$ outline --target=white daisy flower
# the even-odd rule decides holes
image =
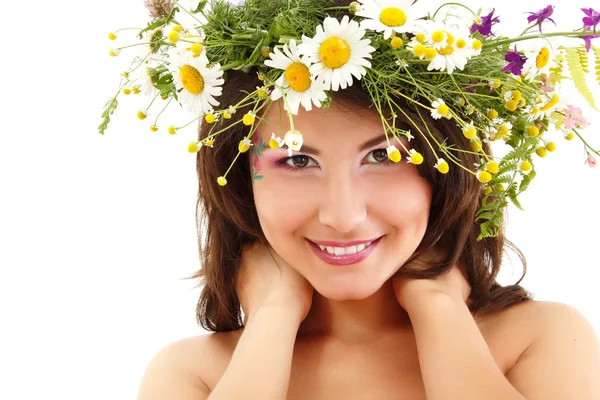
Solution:
[[[309,112],[312,108],[312,102],[317,107],[321,107],[321,102],[327,98],[322,82],[314,80],[309,71],[310,63],[304,58],[299,55],[296,41],[292,39],[288,44],[283,45],[283,53],[276,46],[270,54],[270,59],[264,61],[265,65],[278,69],[285,70],[276,81],[276,88],[271,95],[271,100],[275,101],[282,97],[282,95],[286,95],[287,105],[284,101],[284,108],[296,116],[300,103]]]
[[[300,131],[294,130],[290,130],[285,134],[283,139],[284,143],[288,146],[288,156],[291,157],[294,151],[300,151],[301,147],[303,143],[303,136]]]
[[[142,33],[141,43],[139,46],[139,55],[143,60],[147,57],[151,57],[159,54],[164,44],[165,33],[162,27]]]
[[[270,147],[273,148],[279,148],[286,144],[285,143],[283,139],[279,137],[273,132],[270,139],[269,144]]]
[[[209,62],[204,54],[198,57],[194,57],[194,53],[174,48],[169,51],[170,63],[168,67],[172,74],[174,83],[178,92],[180,102],[186,106],[191,113],[199,114],[203,114],[214,106],[218,106],[219,102],[213,98],[222,94],[222,90],[221,86],[225,81],[221,78],[223,74],[221,67],[218,63],[210,67],[207,66]]]
[[[149,65],[145,63],[140,66],[134,71],[130,75],[132,86],[137,87],[142,95],[150,97],[155,97],[158,90],[154,87],[152,74],[156,74],[156,72],[148,66]]]
[[[526,80],[531,82],[538,76],[542,74],[549,75],[550,73],[551,62],[554,58],[552,48],[549,44],[545,44],[533,50],[526,50],[525,53],[527,60],[523,66],[522,75]]]
[[[372,30],[378,32],[383,32],[384,39],[388,39],[393,32],[400,33],[408,33],[421,32],[419,19],[426,15],[420,7],[413,5],[414,0],[359,0],[362,9],[355,14],[365,18],[360,24],[361,28]]]
[[[447,116],[449,112],[449,108],[442,99],[438,99],[432,102],[432,107],[431,114],[434,119],[440,119]]]
[[[427,58],[431,61],[428,67],[428,71],[435,70],[443,71],[446,70],[450,75],[456,69],[463,70],[468,61],[473,55],[472,42],[469,37],[469,31],[466,29],[451,28],[442,24],[434,23],[427,24],[428,30],[426,37],[436,51],[433,58]]]
[[[312,64],[309,70],[315,76],[315,80],[322,81],[325,85],[324,90],[331,90],[336,91],[340,88],[344,89],[353,83],[352,75],[357,79],[361,79],[366,73],[365,67],[370,68],[371,64],[367,59],[375,49],[370,45],[370,39],[363,39],[367,31],[360,28],[358,22],[349,20],[349,16],[344,16],[341,21],[331,17],[325,18],[324,23],[316,27],[316,34],[312,39],[302,35],[302,43],[298,47],[300,53],[306,56],[308,62]]]

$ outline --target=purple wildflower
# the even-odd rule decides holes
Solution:
[[[492,24],[500,22],[499,17],[494,17],[493,14],[495,11],[495,7],[489,14],[480,18],[480,23],[474,23],[471,27],[470,32],[473,33],[477,31],[481,34],[488,37],[491,33]]]
[[[502,72],[511,72],[515,75],[521,75],[523,67],[527,59],[528,58],[520,54],[516,51],[508,51],[505,56],[505,61],[509,62],[509,64],[503,68]]]
[[[529,23],[530,23],[537,20],[537,24],[539,25],[540,34],[542,32],[541,28],[542,24],[546,19],[552,22],[556,25],[556,24],[554,20],[550,18],[553,13],[554,9],[554,6],[550,5],[548,5],[548,6],[541,10],[535,13],[531,12],[528,13],[531,14],[527,19]]]
[[[585,13],[586,17],[585,16],[582,20],[584,24],[584,28],[587,30],[593,29],[594,35],[596,32],[596,28],[597,26],[600,22],[600,13],[591,8],[586,9],[582,8],[581,10]]]
[[[150,15],[153,19],[157,19],[167,17],[174,8],[175,4],[172,0],[144,0],[144,4],[149,11]]]
[[[599,38],[600,36],[600,35],[594,35],[590,34],[582,37],[585,42],[586,52],[589,52],[591,48],[591,40],[595,38]]]

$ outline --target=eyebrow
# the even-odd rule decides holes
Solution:
[[[371,139],[362,144],[359,148],[359,151],[363,151],[369,148],[386,141],[386,135],[384,134],[377,137]],[[301,148],[301,152],[304,153],[313,155],[317,156],[320,155],[320,151],[312,147],[303,144]],[[390,139],[393,140],[393,138]]]

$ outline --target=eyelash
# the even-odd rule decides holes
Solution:
[[[287,163],[292,160],[296,157],[307,157],[308,159],[316,164],[316,161],[311,157],[304,155],[295,155],[295,156],[283,158],[277,161],[276,165],[288,171],[293,172],[303,172],[314,166],[298,167],[293,167]],[[396,164],[387,159],[382,162],[374,162],[369,164],[381,165],[385,165]],[[381,151],[385,152],[387,157],[387,152],[385,148],[379,148],[373,150],[369,152],[365,158],[369,155],[376,151]],[[406,154],[402,149],[401,152],[403,158]]]

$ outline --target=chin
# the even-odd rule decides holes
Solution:
[[[382,286],[384,282],[368,281],[364,280],[360,284],[345,282],[319,282],[311,283],[316,291],[322,296],[330,300],[340,301],[351,300],[361,300],[369,297],[375,294]]]

